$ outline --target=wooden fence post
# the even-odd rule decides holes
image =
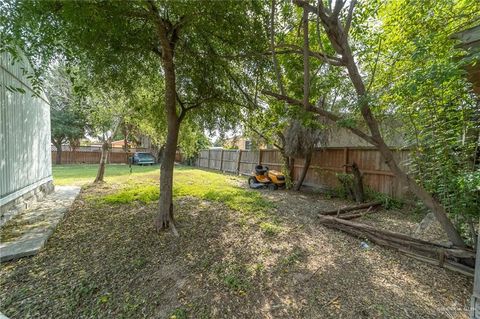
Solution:
[[[223,171],[223,163],[224,155],[224,151],[222,148],[221,152],[220,167],[220,171]]]
[[[239,150],[238,154],[237,163],[237,174],[240,174],[240,168],[241,160],[242,150]]]
[[[210,155],[211,150],[209,148],[208,153],[208,161],[207,168],[210,169],[210,163],[211,153]]]
[[[344,173],[347,173],[348,171],[348,147],[345,147],[344,150],[344,168],[343,166]]]

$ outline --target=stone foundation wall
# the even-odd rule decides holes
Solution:
[[[31,207],[35,202],[42,201],[44,197],[54,191],[54,185],[52,179],[34,189],[5,204],[0,207],[0,227],[17,214]]]

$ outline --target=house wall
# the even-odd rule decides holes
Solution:
[[[52,182],[50,132],[50,105],[44,94],[37,97],[27,76],[32,73],[29,64],[26,59],[12,64],[12,58],[9,53],[0,53],[0,205],[2,217],[6,210],[11,208],[12,203],[22,206],[20,200],[25,197],[29,199],[39,197],[53,190]],[[22,92],[14,91],[19,88]]]
[[[349,129],[333,125],[330,129],[328,141],[326,147],[370,147],[372,145],[350,131]],[[406,147],[407,143],[405,137],[404,127],[400,122],[392,120],[385,121],[378,123],[383,137],[387,145],[393,147]],[[368,134],[368,130],[358,125],[358,127]],[[317,146],[321,147],[324,145],[319,145]]]
[[[246,145],[246,140],[244,137],[240,136],[236,136],[232,138],[226,140],[223,146],[223,147],[227,148],[231,148],[240,149],[244,150]]]
[[[224,142],[223,147],[229,149],[233,148],[234,149],[246,150],[257,149],[265,149],[269,148],[269,146],[259,140],[253,141],[249,138],[241,136],[238,136],[228,139]]]

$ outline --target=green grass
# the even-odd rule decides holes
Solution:
[[[175,171],[174,180],[174,196],[178,197],[185,196],[192,196],[207,200],[225,203],[231,209],[245,213],[256,213],[257,217],[263,217],[262,212],[266,212],[275,207],[273,203],[263,198],[261,194],[257,191],[253,191],[246,188],[243,178],[195,169],[180,169]]]
[[[93,182],[96,176],[98,168],[98,164],[72,164],[68,165],[53,165],[52,168],[54,181],[55,185],[84,185]],[[105,177],[105,182],[120,182],[139,177],[155,172],[159,172],[159,165],[149,166],[132,166],[132,173],[130,173],[130,169],[128,165],[122,164],[110,164],[106,166]]]
[[[224,203],[230,208],[243,213],[254,214],[257,218],[264,219],[269,210],[274,208],[274,204],[263,198],[260,193],[246,188],[244,178],[182,166],[176,166],[174,174],[174,185],[173,189],[175,197],[192,196],[205,200]],[[126,204],[136,201],[147,203],[158,200],[159,194],[158,180],[159,176],[159,168],[155,166],[132,166],[132,173],[127,165],[110,164],[106,166],[105,179],[108,186],[115,186],[113,192],[110,191],[106,194],[100,193],[88,198],[101,204]],[[61,165],[53,166],[53,174],[56,185],[86,185],[94,180],[98,168],[97,164],[79,164],[77,165]],[[280,231],[278,226],[265,223],[262,228],[267,235],[274,235]]]
[[[205,171],[187,167],[176,166],[174,174],[174,185],[173,189],[175,197],[191,196],[211,201],[224,203],[230,208],[245,213],[254,213],[256,217],[263,218],[268,210],[274,208],[274,204],[263,198],[259,192],[245,188],[245,184],[242,177],[240,177]],[[146,203],[158,200],[159,194],[158,178],[148,170],[144,172],[135,172],[131,175],[127,172],[122,176],[118,170],[116,176],[106,178],[107,182],[115,183],[119,185],[120,189],[108,194],[95,196],[90,199],[99,203],[116,204],[126,204],[135,201]],[[276,233],[279,229],[270,227],[265,233]]]
[[[294,247],[290,253],[290,254],[281,260],[281,265],[288,268],[298,263],[302,262],[303,259],[304,261],[305,256],[305,252],[304,252],[297,247]]]
[[[159,199],[159,187],[155,185],[136,185],[138,186],[131,187],[103,197],[102,201],[110,204],[119,203],[123,204],[130,203],[134,201],[139,201],[144,203],[148,203]]]
[[[185,309],[181,308],[176,308],[169,317],[169,319],[186,319],[187,317],[187,313]]]
[[[260,229],[267,235],[269,236],[273,236],[281,232],[283,229],[282,227],[274,223],[268,222],[261,222],[259,225]]]

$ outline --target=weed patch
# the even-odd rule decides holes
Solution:
[[[273,223],[267,222],[261,222],[259,225],[260,229],[262,230],[265,235],[270,236],[274,236],[281,232],[283,228]]]
[[[112,194],[110,194],[100,198],[100,202],[111,204],[123,204],[130,203],[134,201],[139,201],[145,203],[149,203],[158,200],[159,196],[159,187],[155,185],[136,185],[138,186],[131,187],[124,189]]]
[[[306,255],[304,251],[303,251],[298,247],[294,247],[290,254],[281,260],[281,266],[286,267],[288,267],[287,268],[299,263],[304,260]]]
[[[221,202],[225,204],[230,208],[245,213],[254,212],[265,212],[275,207],[272,202],[264,199],[260,193],[241,188],[233,185],[223,176],[219,174],[201,171],[178,171],[175,177],[174,192],[174,196],[180,197],[183,196],[192,196],[206,200]]]
[[[187,313],[185,309],[181,308],[176,308],[169,317],[169,319],[186,319],[187,317]]]

